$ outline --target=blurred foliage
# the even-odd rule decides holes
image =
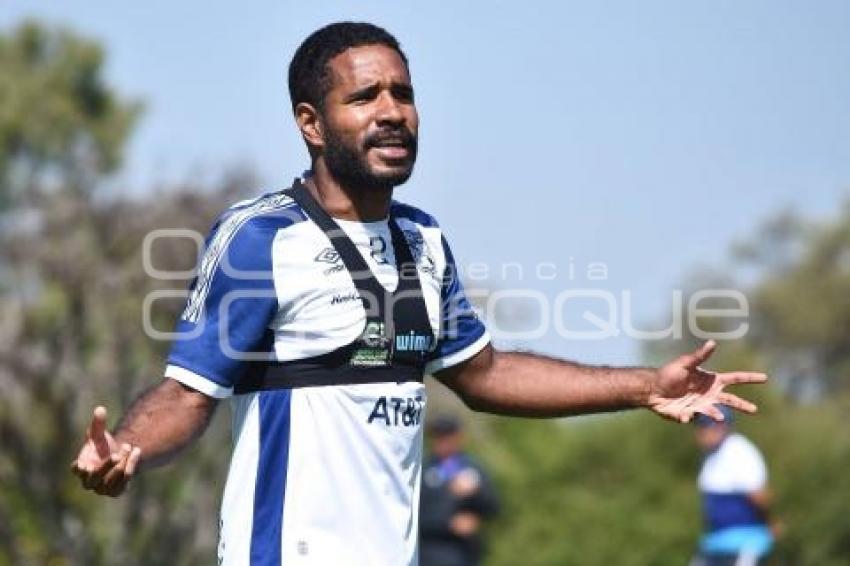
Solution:
[[[0,565],[43,564],[198,564],[213,556],[219,489],[227,461],[228,430],[221,418],[209,433],[209,441],[195,447],[166,472],[152,472],[139,479],[125,497],[114,502],[83,491],[69,471],[94,405],[102,403],[111,409],[112,423],[140,390],[161,378],[166,343],[149,340],[141,329],[143,299],[153,289],[185,289],[187,281],[154,281],[143,269],[142,241],[155,228],[187,228],[206,233],[213,217],[255,181],[239,174],[215,187],[185,187],[150,193],[135,200],[95,194],[107,174],[116,168],[139,106],[121,99],[101,78],[103,56],[100,47],[69,32],[28,22],[0,36],[0,177],[6,210],[0,219],[0,389]],[[191,240],[162,241],[151,249],[154,266],[162,270],[190,270],[198,260]],[[154,303],[152,323],[159,330],[171,330],[181,301]]]
[[[695,552],[702,525],[696,481],[700,458],[690,425],[675,425],[644,413],[625,414],[575,418],[557,422],[476,416],[470,424],[470,447],[494,477],[503,501],[503,512],[489,528],[488,566],[528,565],[533,566],[578,565],[683,566]],[[775,514],[786,530],[777,547],[777,565],[844,565],[850,555],[850,524],[843,520],[850,495],[850,436],[847,432],[850,398],[846,397],[803,406],[769,388],[738,388],[740,393],[760,403],[758,416],[739,416],[735,426],[762,449],[770,470]],[[740,367],[731,356],[724,357],[731,367]]]
[[[99,175],[115,170],[120,164],[125,140],[132,128],[141,108],[138,102],[121,99],[102,79],[103,49],[96,43],[77,36],[69,31],[49,28],[29,20],[9,32],[0,34],[0,210],[20,200],[33,197],[35,187],[41,190],[51,187],[67,192],[92,190]]]
[[[102,78],[103,51],[97,44],[68,32],[29,22],[0,35],[0,196],[6,211],[0,223],[0,564],[173,565],[210,563],[215,553],[216,517],[230,444],[225,419],[218,418],[205,437],[169,468],[141,475],[120,500],[103,499],[81,490],[68,470],[95,403],[107,404],[113,422],[140,390],[160,379],[167,344],[145,338],[140,322],[144,297],[154,289],[184,289],[186,281],[158,281],[144,273],[141,254],[144,237],[155,228],[190,228],[205,233],[214,215],[255,181],[239,174],[215,187],[180,187],[128,199],[93,197],[106,175],[116,170],[141,105],[121,97]],[[780,545],[784,565],[843,565],[850,554],[850,524],[844,519],[850,498],[850,455],[848,375],[850,336],[850,206],[834,222],[814,223],[786,213],[768,222],[752,242],[737,246],[738,257],[757,270],[749,289],[752,329],[744,339],[721,344],[711,368],[770,368],[779,387],[746,389],[763,407],[759,416],[739,418],[739,428],[763,449],[772,473],[777,513],[788,529]],[[695,478],[700,460],[689,427],[670,424],[645,413],[537,421],[478,416],[469,423],[472,448],[489,467],[501,491],[504,511],[491,528],[489,565],[683,565],[693,552],[701,528]],[[153,246],[155,267],[166,270],[190,269],[197,259],[193,247],[182,241]],[[690,335],[681,340],[649,345],[646,358],[657,362],[695,346],[696,340]],[[170,330],[182,301],[155,303],[153,326]],[[458,405],[443,388],[430,383],[432,412]],[[692,288],[737,285],[726,275],[695,280]],[[716,331],[738,322],[713,320],[700,325]]]
[[[154,280],[142,268],[142,240],[155,227],[182,227],[205,233],[214,217],[246,182],[235,179],[212,191],[189,187],[136,201],[113,200],[96,204],[81,196],[59,194],[45,198],[39,207],[39,230],[24,234],[4,234],[0,256],[7,262],[9,289],[0,296],[0,388],[0,437],[4,448],[0,458],[0,564],[195,564],[208,561],[213,552],[219,491],[226,468],[229,442],[227,423],[219,419],[203,443],[197,444],[166,471],[154,471],[139,478],[126,496],[116,502],[82,490],[68,468],[78,449],[94,405],[103,404],[109,408],[112,424],[142,389],[161,379],[167,343],[152,341],[142,331],[143,300],[152,290],[185,288],[187,282]],[[190,270],[198,258],[190,240],[170,244],[162,240],[152,248],[152,263],[160,270]],[[182,300],[153,302],[151,324],[160,331],[170,331],[176,319]]]
[[[685,564],[692,548],[698,521],[692,483],[686,476],[696,466],[696,455],[679,428],[644,413],[619,416],[571,419],[566,423],[516,421],[500,418],[492,428],[493,441],[482,445],[482,456],[490,463],[497,482],[505,495],[504,517],[493,527],[490,565]]]
[[[753,308],[753,329],[750,340],[753,346],[770,358],[774,372],[791,395],[798,398],[816,399],[850,390],[850,199],[837,209],[837,217],[829,221],[813,222],[790,216],[787,230],[773,238],[764,236],[765,229],[769,235],[776,222],[768,222],[760,237],[754,242],[739,249],[739,255],[761,270],[761,280],[751,293]],[[765,260],[766,252],[789,259],[777,263]]]

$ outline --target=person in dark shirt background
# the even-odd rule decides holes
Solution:
[[[431,455],[423,474],[420,509],[420,566],[478,566],[485,552],[481,532],[482,523],[498,513],[498,499],[490,481],[480,466],[463,451],[464,438],[460,421],[452,417],[444,416],[435,419],[428,427],[431,444]]]

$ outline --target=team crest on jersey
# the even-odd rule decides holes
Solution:
[[[417,264],[420,271],[436,278],[437,276],[436,262],[430,252],[422,234],[417,230],[404,230],[403,232],[413,257]]]
[[[366,326],[358,341],[358,345],[351,357],[351,365],[359,366],[374,367],[385,366],[389,365],[392,351],[392,342],[386,334],[384,322],[369,321]]]

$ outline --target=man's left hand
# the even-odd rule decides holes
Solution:
[[[754,413],[758,409],[754,404],[724,390],[726,386],[731,384],[762,383],[768,379],[766,374],[754,372],[741,372],[715,373],[699,367],[710,357],[716,347],[716,343],[710,340],[693,353],[683,355],[658,369],[648,401],[649,408],[663,417],[685,423],[689,422],[696,413],[702,413],[719,421],[724,420],[724,416],[714,405],[722,404],[747,413]]]

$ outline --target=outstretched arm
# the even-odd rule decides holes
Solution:
[[[765,374],[750,372],[713,373],[699,367],[712,353],[717,344],[710,340],[695,352],[681,356],[660,368],[619,368],[584,365],[533,354],[500,352],[489,346],[463,364],[438,372],[436,377],[460,396],[466,404],[475,410],[511,415],[539,417],[565,416],[646,406],[663,417],[687,423],[695,413],[704,413],[720,421],[724,415],[713,406],[719,403],[747,412],[755,412],[755,405],[723,390],[725,386],[734,383],[760,383],[768,379]]]
[[[121,494],[139,465],[150,466],[160,465],[168,461],[204,431],[215,409],[217,401],[172,379],[166,379],[138,398],[132,405],[113,434],[109,433],[106,426],[106,409],[100,406],[95,409],[91,423],[87,431],[85,442],[72,466],[72,470],[81,480],[84,488],[92,490],[102,495],[116,496]]]

